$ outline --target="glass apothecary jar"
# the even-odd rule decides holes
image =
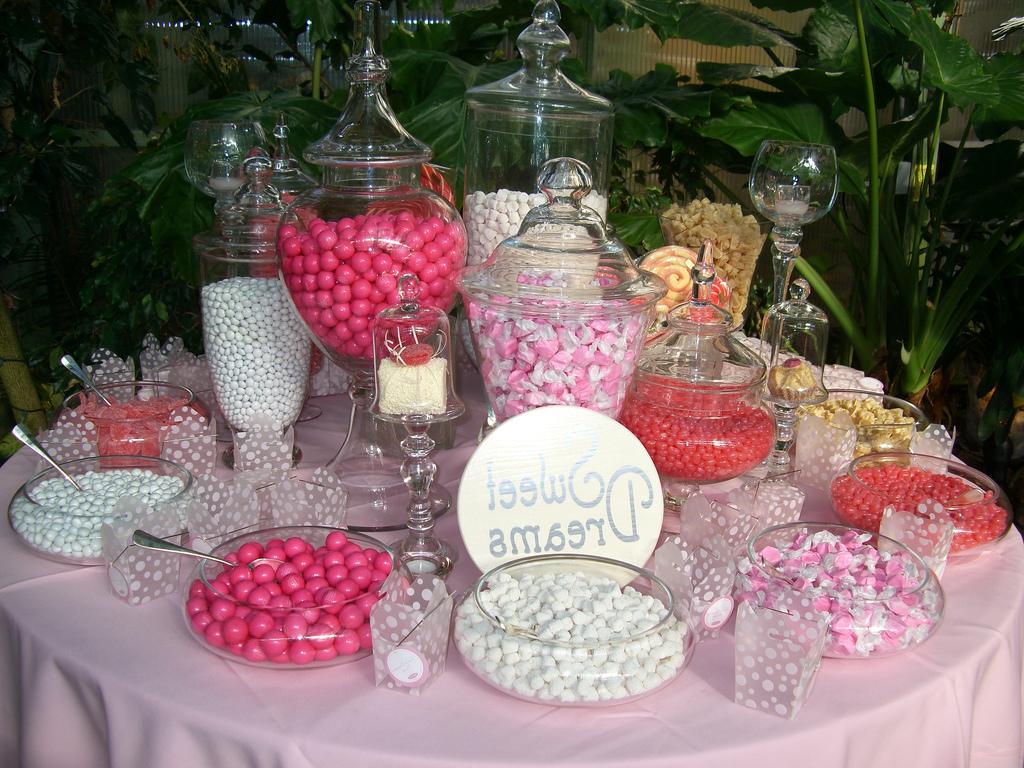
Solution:
[[[540,0],[533,10],[533,22],[516,39],[524,67],[507,78],[467,90],[465,202],[463,209],[469,240],[469,264],[480,264],[502,240],[516,233],[528,210],[547,202],[534,183],[544,162],[556,157],[575,157],[586,163],[591,169],[592,187],[583,203],[595,210],[602,219],[607,218],[609,171],[612,151],[613,115],[611,103],[571,82],[560,70],[560,63],[569,51],[570,40],[558,24],[561,15],[555,0]]]
[[[219,231],[197,235],[193,242],[200,261],[202,319],[205,350],[217,404],[233,432],[246,432],[259,428],[286,430],[295,423],[306,396],[311,348],[303,324],[292,308],[277,274],[275,235],[284,208],[275,189],[268,184],[273,169],[269,158],[263,153],[245,160],[246,185],[242,187],[234,204],[222,213]]]
[[[638,437],[653,459],[669,502],[686,498],[696,485],[723,481],[740,475],[762,462],[772,449],[775,432],[773,420],[760,401],[767,366],[731,334],[734,325],[730,313],[710,303],[710,291],[715,275],[709,259],[710,244],[704,246],[692,271],[694,298],[668,313],[668,332],[642,352],[619,420]]]
[[[397,459],[384,454],[377,426],[367,411],[374,398],[372,321],[381,310],[399,304],[398,278],[408,273],[418,279],[418,302],[446,313],[457,298],[453,279],[466,260],[466,232],[458,211],[442,197],[420,185],[422,165],[432,158],[431,148],[413,137],[399,122],[386,98],[389,63],[379,52],[380,3],[375,0],[359,0],[355,4],[355,38],[345,71],[349,85],[347,102],[334,128],[304,150],[304,158],[321,169],[321,186],[297,196],[282,217],[277,247],[281,273],[289,298],[321,351],[353,375],[348,390],[354,406],[347,438],[331,465],[349,494],[348,526],[361,530],[385,530],[405,527],[407,492],[399,477]],[[437,499],[435,515],[447,510],[447,502]]]
[[[466,306],[473,341],[488,397],[499,422],[537,406],[559,404],[585,407],[615,418],[619,412],[656,303],[667,291],[663,280],[636,267],[625,245],[609,234],[598,214],[581,204],[590,187],[589,168],[573,158],[555,158],[545,164],[537,181],[549,202],[529,212],[518,234],[502,242],[482,265],[467,268],[457,281]]]

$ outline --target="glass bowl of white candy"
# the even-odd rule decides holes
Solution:
[[[82,458],[59,463],[83,488],[79,491],[53,468],[43,469],[21,486],[12,499],[8,511],[11,526],[25,544],[38,554],[56,561],[79,565],[100,565],[104,563],[101,534],[103,524],[116,522],[115,507],[122,498],[131,496],[150,508],[169,503],[180,515],[193,483],[192,475],[177,463],[154,457],[121,455]]]
[[[483,575],[457,606],[454,640],[468,667],[485,682],[514,697],[531,702],[562,706],[605,706],[626,703],[659,690],[677,677],[691,659],[696,639],[688,624],[677,617],[673,594],[662,580],[647,570],[616,560],[582,555],[534,556],[503,564]]]

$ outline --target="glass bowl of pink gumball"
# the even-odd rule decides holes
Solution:
[[[936,576],[915,552],[887,536],[843,525],[812,522],[797,522],[766,528],[749,539],[746,558],[736,580],[740,600],[751,600],[764,607],[798,613],[805,618],[827,617],[829,621],[824,656],[834,658],[876,658],[912,649],[930,637],[940,625],[944,609],[944,594]]]
[[[954,459],[903,452],[870,453],[855,459],[831,483],[831,499],[838,517],[845,523],[870,530],[879,530],[886,507],[917,513],[921,505],[934,507],[935,502],[942,506],[942,514],[949,514],[955,530],[950,549],[951,555],[994,543],[1006,536],[1012,524],[1012,507],[1004,491],[987,475]]]
[[[184,615],[190,633],[207,649],[229,660],[269,668],[315,668],[354,661],[368,656],[372,649],[369,619],[370,607],[386,594],[396,569],[392,550],[370,536],[323,526],[290,526],[265,529],[237,536],[215,547],[211,554],[239,563],[231,567],[209,560],[201,561],[192,572],[185,592]]]
[[[101,455],[139,455],[160,457],[162,448],[162,439],[174,413],[184,407],[195,407],[195,396],[191,390],[182,386],[155,381],[124,381],[97,385],[97,389],[111,402],[105,404],[95,393],[83,390],[66,397],[63,407],[93,424],[96,430],[97,453]]]

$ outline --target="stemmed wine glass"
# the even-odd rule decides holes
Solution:
[[[266,137],[259,123],[252,120],[222,121],[204,121],[193,121],[189,127],[184,149],[185,169],[190,183],[205,194],[215,198],[215,213],[219,214],[232,200],[235,194],[244,182],[243,163],[251,149],[266,145]]]
[[[829,145],[765,140],[760,146],[752,166],[749,179],[749,190],[754,207],[774,224],[771,234],[774,277],[773,290],[773,304],[778,304],[785,298],[793,266],[799,255],[799,245],[803,235],[802,227],[823,217],[831,210],[838,192],[838,168],[834,146]]]

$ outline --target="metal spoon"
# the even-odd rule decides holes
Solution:
[[[76,490],[80,492],[84,490],[80,484],[68,473],[57,462],[33,436],[30,432],[20,425],[16,425],[12,430],[12,434],[20,441],[40,456],[48,463],[68,482],[73,485]]]
[[[81,381],[84,386],[98,396],[103,403],[108,406],[113,406],[112,401],[102,393],[91,377],[77,362],[72,356],[67,354],[61,357],[60,361],[63,366],[77,378]]]
[[[207,553],[174,544],[138,528],[132,535],[132,542],[137,546],[150,550],[169,553],[217,562],[230,567],[238,565],[226,559]]]

